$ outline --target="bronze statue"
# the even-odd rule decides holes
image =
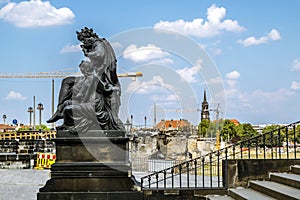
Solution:
[[[117,62],[115,54],[113,49],[109,43],[105,38],[99,38],[97,34],[93,32],[93,29],[89,29],[85,27],[80,32],[76,32],[78,40],[82,42],[81,48],[88,61],[82,61],[79,67],[83,75],[80,77],[68,77],[63,80],[60,91],[57,109],[56,113],[46,122],[53,123],[60,119],[64,120],[64,124],[56,129],[68,130],[73,133],[80,132],[85,132],[89,130],[124,130],[123,124],[118,117],[120,102],[120,94],[121,90],[116,71]]]

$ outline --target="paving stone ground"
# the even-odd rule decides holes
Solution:
[[[47,181],[50,177],[50,170],[44,170],[24,169],[0,169],[0,200],[37,200],[37,193],[41,187],[43,187]],[[141,172],[136,175],[137,180],[141,180],[139,178],[149,173],[141,173]]]
[[[49,176],[49,170],[44,170],[24,169],[0,169],[0,200],[36,200],[37,193],[40,187],[42,187],[50,177]]]
[[[50,178],[50,170],[45,170],[23,169],[0,169],[0,200],[37,200],[37,193],[41,187],[43,187]],[[149,172],[133,172],[133,176],[134,175],[137,181],[141,181],[141,177],[145,176],[149,174]],[[182,174],[182,185],[185,186],[187,185],[187,178]],[[179,184],[179,177],[177,176],[173,178],[175,182],[174,186],[179,187],[178,182]],[[190,184],[193,188],[194,179],[192,175],[189,179]],[[169,178],[166,183],[168,187],[172,185]],[[163,187],[163,182],[159,182],[159,187]],[[198,177],[198,183],[200,183],[200,179],[203,177]],[[210,177],[205,177],[206,180]],[[150,186],[155,188],[155,185]]]

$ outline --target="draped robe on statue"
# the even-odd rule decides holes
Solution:
[[[89,130],[124,130],[123,124],[118,117],[120,102],[120,86],[116,71],[116,58],[113,50],[110,44],[103,38],[96,41],[97,45],[102,45],[105,53],[102,58],[96,57],[96,62],[92,62],[94,58],[90,58],[93,67],[96,73],[87,81],[82,77],[69,77],[63,80],[60,93],[59,101],[59,105],[64,105],[62,112],[64,123],[62,127],[63,128],[70,130],[70,132],[85,132]],[[87,87],[86,91],[81,99],[74,99],[81,87]]]

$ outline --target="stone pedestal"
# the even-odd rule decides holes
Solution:
[[[128,138],[124,137],[124,132],[116,131],[89,131],[75,136],[66,131],[57,131],[57,139],[53,139],[56,144],[56,153],[57,157],[56,162],[51,168],[51,179],[47,181],[46,185],[40,189],[37,195],[38,200],[83,199],[90,199],[97,200],[103,199],[107,200],[128,199],[132,200],[139,199],[143,199],[142,193],[138,191],[139,187],[137,182],[131,175],[131,168],[128,156]]]

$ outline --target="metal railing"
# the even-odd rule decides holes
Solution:
[[[258,135],[249,139],[235,143],[222,149],[209,153],[203,156],[192,159],[162,170],[150,174],[141,178],[141,186],[142,190],[153,190],[176,189],[200,189],[227,188],[227,179],[226,181],[227,168],[223,166],[226,160],[231,159],[295,159],[300,158],[300,152],[297,152],[298,148],[297,143],[300,139],[300,131],[297,127],[300,123],[299,121],[263,134]]]
[[[160,159],[142,158],[132,158],[131,161],[132,171],[139,172],[153,172],[162,170],[169,167],[173,166],[182,162],[182,160],[172,160]]]

